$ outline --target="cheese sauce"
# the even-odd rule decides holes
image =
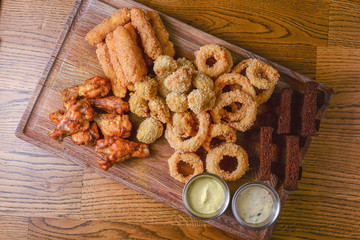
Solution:
[[[266,220],[270,215],[272,211],[273,205],[273,200],[270,192],[262,187],[257,186],[253,186],[245,189],[240,193],[237,199],[237,203],[240,217],[241,216],[245,222],[250,223],[260,223]]]
[[[196,211],[203,214],[210,214],[215,212],[221,207],[225,197],[224,190],[220,184],[214,179],[210,178],[200,178],[191,184],[188,192],[189,196],[189,205]]]

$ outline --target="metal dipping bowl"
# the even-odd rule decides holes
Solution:
[[[268,227],[274,223],[279,215],[281,206],[280,203],[280,199],[277,193],[274,188],[267,184],[262,182],[250,182],[241,186],[236,192],[233,197],[232,202],[232,210],[233,214],[239,223],[243,225],[244,227],[255,230],[260,230]],[[270,194],[272,198],[273,202],[272,212],[271,213],[269,217],[265,220],[261,222],[257,223],[249,223],[244,220],[239,213],[238,204],[237,205],[238,198],[243,191],[248,188],[252,187],[254,186],[258,186],[263,188],[267,190]]]
[[[211,220],[216,218],[220,216],[224,213],[228,206],[230,202],[230,192],[228,187],[225,181],[216,175],[209,173],[202,173],[192,177],[185,185],[183,189],[182,199],[185,207],[191,215],[201,220]],[[189,205],[188,192],[191,184],[202,178],[210,178],[216,180],[220,185],[223,189],[224,193],[224,200],[222,204],[218,210],[214,212],[209,214],[205,214],[198,212],[192,208],[190,204]]]

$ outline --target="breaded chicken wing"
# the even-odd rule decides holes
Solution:
[[[98,76],[96,76],[86,80],[82,85],[74,86],[63,90],[62,93],[62,101],[65,108],[66,109],[68,109],[71,105],[75,104],[77,99],[81,97],[90,98],[92,98],[103,97],[107,95],[111,89],[110,80],[106,78]]]
[[[105,138],[109,138],[116,137],[125,138],[129,137],[131,133],[132,125],[129,119],[129,115],[108,114],[100,114],[96,116],[95,116],[94,120],[98,125]]]
[[[117,162],[121,162],[131,158],[138,157],[145,157],[150,156],[150,152],[147,144],[134,142],[123,139],[106,138],[104,139],[98,140],[96,146],[95,151],[102,159],[98,161],[98,165],[99,164],[103,170],[108,170],[113,164]]]
[[[94,122],[92,122],[90,127],[87,131],[81,132],[76,133],[72,135],[71,136],[72,141],[76,144],[81,145],[95,144],[97,139],[99,139],[100,136],[98,130],[97,124]]]
[[[121,115],[122,114],[129,111],[129,104],[121,99],[121,98],[113,96],[108,96],[110,97],[99,98],[91,99],[89,100],[92,106],[99,109],[106,111],[108,113],[116,114],[116,113]]]
[[[51,113],[50,112],[49,117],[50,121],[54,123],[59,123],[61,120],[63,116],[64,112],[65,111],[59,110],[56,111]]]
[[[90,121],[92,121],[94,117],[94,111],[87,99],[84,99],[77,102],[69,107],[64,114],[62,118],[54,130],[49,132],[49,137],[61,141],[65,137],[75,133],[85,131],[89,129],[90,125]]]

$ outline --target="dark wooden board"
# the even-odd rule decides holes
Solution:
[[[60,143],[49,138],[47,134],[55,125],[48,120],[48,114],[62,107],[60,94],[63,89],[80,83],[84,80],[95,75],[103,75],[101,68],[96,58],[95,47],[91,46],[85,41],[84,37],[88,31],[118,8],[128,7],[126,8],[139,7],[145,9],[149,8],[133,1],[117,0],[102,2],[95,0],[76,0],[57,42],[54,50],[33,95],[15,134],[20,138],[58,155],[69,159],[80,165],[93,170],[102,175],[152,197],[182,211],[186,211],[183,205],[181,195],[184,184],[178,182],[169,175],[167,160],[174,152],[163,137],[151,146],[151,157],[144,159],[133,159],[116,165],[106,172],[100,169],[97,163],[98,158],[94,152],[94,148],[90,146],[80,146],[74,145],[69,138]],[[235,63],[245,58],[256,57],[272,65],[279,70],[281,76],[279,84],[280,88],[286,86],[302,91],[305,82],[312,80],[277,64],[266,60],[250,52],[201,31],[168,16],[161,14],[163,20],[175,45],[177,56],[193,59],[193,52],[204,44],[215,43],[223,46],[230,50]],[[244,228],[233,218],[230,207],[221,217],[207,222],[210,224],[246,239],[266,239],[270,237],[273,226],[260,231],[255,231]],[[330,88],[320,84],[319,90],[324,92],[325,99],[324,103],[318,110],[317,119],[322,120],[333,93]],[[237,181],[228,183],[232,196],[238,187],[244,183],[254,179],[254,171],[249,171],[244,177]],[[282,201],[282,207],[285,202],[288,194],[279,183],[277,176],[273,174],[269,183],[276,188]],[[303,159],[311,142],[312,138],[307,138],[305,145],[301,150]]]

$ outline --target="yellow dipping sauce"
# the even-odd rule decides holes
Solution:
[[[189,188],[188,193],[188,198],[190,207],[194,210],[200,213],[204,214],[208,214],[215,213],[222,205],[224,201],[225,195],[223,187],[216,180],[212,178],[208,178],[204,177],[197,180],[192,183]]]
[[[250,223],[260,223],[266,220],[270,215],[272,211],[273,205],[273,200],[270,192],[266,189],[262,187],[258,186],[254,186],[244,189],[238,196],[236,204],[238,205],[239,215],[243,218],[245,222]]]

